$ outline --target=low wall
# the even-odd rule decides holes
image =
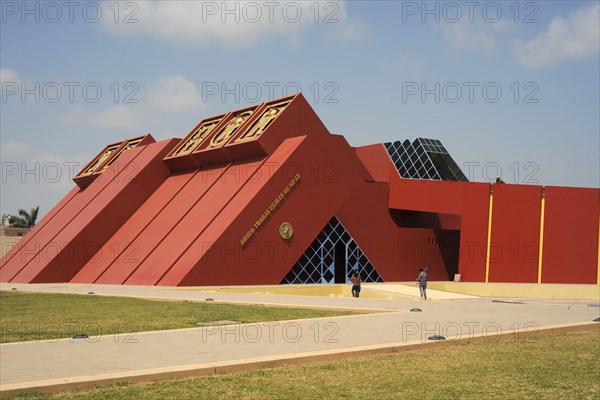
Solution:
[[[22,239],[22,236],[0,236],[0,257],[3,257],[5,253],[9,251],[18,241]]]
[[[455,282],[428,282],[428,288],[459,293],[483,296],[529,297],[550,298],[565,298],[599,300],[600,286],[592,284],[537,284],[515,283],[489,283]]]

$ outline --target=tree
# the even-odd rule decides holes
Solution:
[[[9,223],[10,227],[21,228],[30,228],[34,226],[36,222],[39,210],[39,206],[31,209],[29,213],[23,209],[18,209],[19,216],[9,216]]]

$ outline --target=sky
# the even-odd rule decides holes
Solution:
[[[0,213],[8,214],[38,206],[42,217],[74,186],[72,179],[106,144],[149,133],[157,140],[185,136],[201,119],[301,91],[331,132],[344,135],[351,145],[356,146],[420,137],[440,139],[471,181],[490,182],[500,175],[506,183],[564,186],[600,187],[600,157],[600,3],[596,1],[443,1],[175,1],[163,2],[141,1],[1,1],[0,6],[0,156],[1,172]]]

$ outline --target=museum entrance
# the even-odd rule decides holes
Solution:
[[[335,244],[334,251],[334,280],[336,284],[341,284],[346,283],[349,273],[347,269],[347,245],[340,241]]]
[[[383,280],[370,261],[338,219],[334,216],[323,229],[280,283],[285,284],[345,284],[349,278],[349,273],[354,270],[358,270],[364,282],[383,282]]]

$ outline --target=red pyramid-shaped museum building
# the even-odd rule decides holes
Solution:
[[[24,283],[59,282],[183,286],[298,283],[346,283],[350,272],[358,269],[366,281],[379,282],[413,280],[419,267],[427,265],[431,280],[452,280],[457,273],[466,281],[598,283],[598,189],[547,187],[527,185],[496,185],[469,182],[440,141],[422,138],[354,148],[341,136],[330,133],[301,94],[203,119],[185,138],[155,142],[151,134],[108,145],[73,179],[77,185],[0,261],[0,281]]]

